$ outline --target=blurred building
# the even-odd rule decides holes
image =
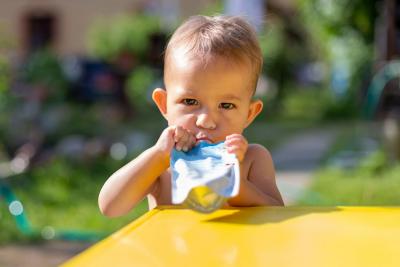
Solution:
[[[400,58],[400,1],[392,0],[384,0],[382,4],[380,11],[380,17],[376,25],[376,54],[378,62],[381,61],[387,61]]]
[[[379,13],[379,17],[376,23],[375,34],[375,60],[376,58],[375,71],[377,72],[390,62],[400,59],[400,0],[383,0],[378,11]],[[400,95],[399,80],[400,76],[395,77],[391,77],[391,80],[386,85],[381,96],[378,113],[379,118],[385,116],[393,110],[397,110],[398,115],[400,118]],[[396,71],[400,74],[400,70]]]
[[[210,0],[111,0],[87,0],[73,1],[51,0],[0,0],[0,34],[8,38],[13,45],[11,51],[15,57],[28,54],[33,51],[46,46],[50,46],[54,51],[60,55],[81,55],[86,53],[85,40],[88,30],[92,23],[97,20],[115,16],[121,14],[126,14],[138,12],[146,12],[161,16],[166,24],[174,24],[181,18],[200,12],[208,6],[218,1]]]

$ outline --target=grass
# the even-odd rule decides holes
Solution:
[[[63,159],[57,159],[41,167],[33,170],[26,174],[8,179],[7,184],[13,191],[18,200],[22,202],[25,214],[32,227],[39,231],[45,227],[50,227],[56,231],[73,231],[99,233],[98,238],[104,237],[132,221],[147,211],[147,202],[143,201],[135,209],[125,216],[111,219],[103,216],[98,209],[97,202],[98,192],[106,179],[121,163],[110,159],[106,159],[83,166],[83,163],[76,163]],[[13,217],[7,210],[6,202],[0,200],[1,215],[0,226],[0,244],[12,241],[31,241],[40,238],[36,235],[25,235],[18,229]]]
[[[353,169],[343,169],[327,167],[320,170],[315,176],[313,183],[310,188],[299,201],[297,205],[328,206],[346,205],[363,206],[395,206],[400,205],[400,164],[393,165],[389,165],[386,160],[384,153],[382,151],[378,151],[362,161],[358,167]]]
[[[370,123],[355,121],[354,123],[338,125],[339,132],[336,140],[327,154],[322,167],[315,175],[310,188],[298,202],[298,205],[332,206],[341,205],[400,205],[400,170],[400,164],[390,164],[384,151],[380,149],[378,144],[382,143],[380,133],[381,125],[374,123]],[[369,155],[365,157],[356,158],[355,166],[344,168],[337,165],[332,165],[335,156],[346,151],[360,155],[368,151],[368,146],[365,145],[365,141],[374,141],[378,146],[378,150],[372,153],[369,150]],[[350,159],[346,159],[346,163]]]

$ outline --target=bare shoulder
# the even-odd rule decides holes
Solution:
[[[266,160],[268,161],[272,161],[272,158],[270,153],[267,148],[259,144],[249,144],[246,156],[250,161],[261,161],[261,162]]]
[[[246,160],[249,167],[249,171],[248,175],[250,180],[255,179],[264,179],[266,178],[271,179],[275,179],[275,171],[273,162],[272,157],[269,151],[263,146],[259,144],[249,144],[248,149],[246,155]]]

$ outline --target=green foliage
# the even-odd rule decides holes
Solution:
[[[8,62],[6,60],[1,54],[0,56],[0,141],[5,142],[7,131],[6,127],[9,122],[12,109],[16,106],[17,102],[15,98],[10,91],[10,76],[11,76]]]
[[[140,56],[145,54],[149,46],[150,36],[155,33],[160,31],[160,23],[156,17],[141,15],[130,16],[122,15],[112,19],[111,21],[99,21],[93,25],[89,31],[87,42],[88,49],[95,56],[108,60],[114,59],[118,55],[123,52],[130,52],[137,56]]]
[[[349,95],[343,99],[339,99],[331,95],[329,100],[326,104],[325,108],[323,110],[323,119],[326,120],[334,120],[353,119],[357,117],[360,113],[360,111],[355,102],[355,99],[349,96]]]
[[[3,129],[4,126],[7,122],[9,115],[9,111],[12,106],[13,106],[15,98],[10,94],[9,86],[10,84],[10,72],[9,68],[8,63],[5,58],[1,55],[0,56],[0,129]],[[3,134],[4,133],[0,133],[0,141]]]
[[[322,120],[326,106],[330,103],[331,99],[329,93],[325,90],[318,88],[309,88],[305,89],[303,88],[301,89],[294,90],[283,99],[282,106],[282,110],[280,113],[281,119],[288,120],[296,120],[317,121]]]
[[[114,17],[109,21],[99,21],[93,25],[89,32],[87,43],[89,51],[95,56],[101,58],[110,63],[116,64],[118,68],[126,68],[123,66],[118,66],[117,60],[119,56],[123,55],[132,57],[132,62],[130,67],[123,70],[128,76],[124,86],[129,99],[134,109],[142,111],[148,107],[147,102],[147,91],[156,78],[156,73],[150,68],[146,66],[148,58],[150,43],[152,35],[161,33],[161,27],[160,22],[157,17],[145,15],[139,15],[128,16],[126,15]]]
[[[375,0],[301,0],[299,1],[305,20],[306,18],[306,23],[317,22],[319,23],[314,24],[314,29],[319,29],[316,34],[324,33],[324,37],[329,36],[337,36],[342,34],[344,29],[350,29],[360,33],[365,41],[370,42],[373,40],[375,18],[377,14],[376,6],[379,1]]]
[[[268,27],[267,31],[260,35],[259,38],[260,47],[262,51],[264,59],[265,59],[267,65],[271,61],[267,59],[272,59],[276,57],[280,53],[282,53],[282,45],[284,42],[283,30],[283,26],[282,23],[276,22],[275,23],[271,23]]]
[[[331,92],[324,88],[314,87],[307,88],[299,87],[292,87],[289,94],[288,92],[281,101],[281,110],[278,114],[278,118],[282,120],[295,121],[304,121],[317,122],[327,120],[331,120],[354,117],[358,112],[350,98],[348,101],[342,100],[338,100]]]
[[[313,48],[316,58],[326,63],[331,75],[328,75],[325,80],[326,86],[331,86],[332,76],[340,70],[344,75],[344,79],[348,81],[344,89],[345,94],[337,97],[337,104],[331,107],[328,111],[328,117],[344,117],[354,114],[355,110],[359,109],[359,103],[357,103],[357,92],[370,71],[369,66],[371,65],[373,52],[372,46],[373,40],[375,20],[377,12],[376,7],[377,0],[369,0],[365,1],[359,0],[354,1],[346,0],[334,1],[336,0],[300,0],[299,3],[301,17],[310,39],[310,43]]]
[[[66,91],[67,85],[67,81],[59,61],[56,55],[49,50],[40,50],[31,55],[26,64],[23,75],[23,79],[27,82],[33,85],[44,87],[49,90],[50,98],[54,100],[60,100],[64,99]]]
[[[268,30],[259,36],[259,41],[261,49],[263,54],[264,62],[264,69],[268,76],[272,77],[274,80],[278,81],[280,87],[282,84],[282,76],[289,72],[290,65],[287,61],[291,59],[286,53],[285,46],[286,40],[282,23],[278,22],[273,23],[269,24]]]
[[[278,19],[268,22],[266,30],[260,34],[259,38],[260,48],[261,48],[264,60],[264,71],[266,75],[272,78],[276,81],[279,89],[278,93],[278,97],[281,97],[285,94],[281,93],[289,89],[288,85],[294,77],[295,67],[305,62],[309,62],[311,57],[309,49],[302,41],[292,39],[288,32],[287,25],[282,21]]]
[[[68,104],[63,111],[62,115],[57,122],[58,127],[51,137],[55,141],[59,141],[65,136],[77,134],[82,135],[87,137],[91,137],[98,136],[104,133],[105,129],[103,129],[105,123],[105,119],[101,117],[100,111],[96,110],[96,105],[90,106],[86,106],[78,104]],[[51,110],[46,112],[52,112]]]
[[[3,96],[4,98],[4,94],[9,88],[9,82],[10,73],[8,63],[3,55],[0,55],[0,106],[3,100],[4,101]]]
[[[126,90],[129,100],[133,103],[135,107],[144,112],[149,106],[147,99],[147,96],[151,86],[154,82],[156,78],[155,72],[150,67],[144,66],[140,66],[136,68],[130,75],[127,81]]]
[[[217,0],[219,1],[214,1],[209,3],[202,12],[199,12],[203,15],[209,16],[213,16],[218,14],[222,14],[224,10],[224,5],[223,1]]]

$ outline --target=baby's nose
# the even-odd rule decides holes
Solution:
[[[216,123],[214,119],[212,118],[211,114],[207,113],[202,113],[198,115],[196,122],[196,126],[200,128],[209,129],[215,129],[216,127]]]

